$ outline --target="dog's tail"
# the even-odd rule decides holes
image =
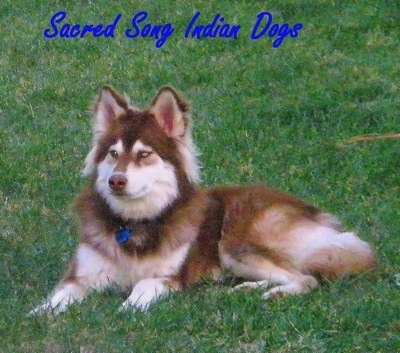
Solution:
[[[371,270],[377,266],[377,261],[374,252],[368,244],[351,232],[338,233],[331,241],[330,244],[315,250],[308,258],[305,265],[308,271],[330,279],[341,278],[347,275],[360,273]]]

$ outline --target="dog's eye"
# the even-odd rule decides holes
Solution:
[[[110,149],[109,154],[112,158],[117,159],[118,157],[118,152],[115,150],[111,150]]]
[[[141,159],[149,157],[153,152],[151,151],[139,151],[138,154],[138,158]]]

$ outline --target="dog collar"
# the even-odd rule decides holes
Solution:
[[[129,227],[127,226],[123,226],[116,232],[115,237],[116,241],[120,244],[124,244],[126,242],[131,238],[133,234],[133,230]]]

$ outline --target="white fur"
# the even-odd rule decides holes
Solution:
[[[141,260],[126,255],[121,249],[120,245],[112,238],[108,236],[108,242],[105,237],[101,240],[107,242],[108,250],[107,257],[102,255],[87,245],[83,244],[79,246],[76,257],[77,265],[77,276],[85,287],[89,287],[97,290],[101,290],[107,287],[111,284],[115,284],[121,287],[131,288],[138,282],[145,278],[164,277],[175,274],[186,257],[189,248],[189,244],[183,245],[175,250],[166,254],[161,253],[157,256],[140,259]]]
[[[197,184],[200,182],[200,168],[199,163],[197,158],[199,154],[193,142],[189,130],[181,140],[176,140],[183,164],[183,168],[190,182]],[[97,145],[95,144],[89,153],[85,158],[84,167],[82,171],[82,176],[86,177],[94,174],[96,167],[95,158],[97,151]]]
[[[97,146],[95,145],[91,150],[87,156],[86,156],[84,164],[84,167],[81,173],[83,177],[91,176],[96,170],[95,155],[96,157],[97,151]]]
[[[93,126],[94,139],[96,140],[104,134],[109,125],[111,120],[115,120],[119,116],[125,113],[125,109],[119,105],[108,89],[103,89],[99,98],[95,116],[95,120]]]
[[[135,285],[130,295],[122,305],[120,310],[132,309],[136,309],[142,311],[147,310],[150,305],[155,301],[165,295],[169,293],[170,289],[168,285],[168,278],[148,278],[142,280]]]
[[[141,259],[132,258],[123,253],[118,243],[112,237],[107,244],[107,238],[103,237],[109,248],[109,257],[104,256],[86,244],[82,244],[78,247],[76,255],[76,280],[59,285],[45,303],[32,310],[30,314],[39,314],[43,312],[51,312],[58,314],[66,310],[69,305],[76,301],[80,301],[92,290],[101,291],[110,286],[115,285],[125,288],[133,288],[131,294],[122,306],[123,310],[131,307],[141,310],[147,309],[150,303],[169,291],[167,283],[168,277],[176,274],[187,255],[189,248],[189,244],[183,245],[171,252],[161,253],[157,256]]]
[[[291,275],[281,279],[281,282],[274,282],[277,283],[287,283],[282,285],[277,286],[271,289],[262,295],[262,299],[268,299],[280,294],[299,294],[307,292],[318,285],[317,281],[314,277],[305,275],[300,275],[295,278]],[[248,282],[244,282],[241,284],[234,287],[230,292],[237,290],[241,290],[262,289],[269,286],[274,281],[268,280],[261,280],[263,281]]]
[[[136,165],[132,162],[128,164],[127,170],[124,174],[128,181],[125,191],[125,195],[121,196],[114,195],[108,184],[108,180],[114,173],[114,169],[117,163],[112,157],[108,156],[99,163],[97,168],[98,174],[96,182],[96,187],[98,191],[105,199],[114,212],[118,214],[125,219],[133,219],[137,220],[154,218],[178,197],[178,186],[174,167],[157,156],[157,160],[155,164],[140,166]],[[139,139],[132,148],[133,154],[140,150],[151,150],[150,146],[145,146]],[[118,141],[116,145],[109,147],[120,153],[122,152],[122,142]]]
[[[313,276],[307,275],[300,275],[293,279],[289,279],[287,284],[277,286],[271,289],[262,295],[262,299],[267,299],[272,298],[277,295],[284,294],[290,294],[290,295],[306,293],[312,289],[318,286],[318,281]]]
[[[231,271],[236,275],[241,277],[254,279],[257,282],[246,282],[234,288],[237,289],[248,289],[267,286],[271,284],[279,284],[263,295],[263,298],[270,298],[283,293],[290,294],[297,294],[307,292],[318,285],[317,281],[314,277],[301,273],[299,269],[303,268],[306,263],[317,253],[326,249],[338,249],[354,256],[361,256],[360,253],[365,253],[365,256],[373,256],[372,251],[367,243],[363,241],[353,233],[349,232],[341,233],[335,229],[309,221],[304,221],[296,227],[281,237],[270,237],[268,245],[283,257],[290,260],[292,270],[287,270],[276,265],[266,258],[262,258],[255,256],[249,256],[245,259],[236,259],[227,252],[221,244],[219,249],[221,262],[222,266]],[[268,212],[268,219],[271,223],[273,229],[279,230],[280,224],[284,221],[286,216],[282,214]],[[338,254],[339,258],[341,253],[339,250]],[[256,224],[255,229],[260,227]],[[327,262],[326,266],[330,266]]]
[[[108,128],[111,121],[116,119],[119,116],[125,113],[125,109],[120,106],[119,105],[109,91],[103,89],[100,95],[96,109],[94,113],[93,128],[93,146],[86,158],[84,163],[84,167],[82,171],[83,176],[92,176],[96,170],[95,158],[97,151],[97,145],[99,140],[104,134]],[[130,110],[140,111],[138,107],[133,106],[126,95],[123,96]],[[110,110],[112,114],[110,117]]]
[[[76,301],[80,301],[85,297],[86,291],[76,283],[68,283],[64,284],[60,284],[55,290],[53,295],[43,304],[30,311],[29,315],[34,315],[41,314],[46,312],[50,312],[56,315],[66,310],[68,306],[72,303]]]
[[[199,155],[194,144],[192,140],[190,131],[187,131],[185,135],[181,140],[177,140],[179,153],[181,154],[181,159],[183,162],[183,168],[190,182],[197,184],[200,182],[200,168],[198,163],[197,156]]]
[[[270,298],[280,294],[293,294],[306,293],[318,285],[317,280],[311,276],[302,274],[296,271],[291,272],[274,264],[267,259],[250,257],[247,262],[245,259],[238,260],[234,258],[225,251],[222,245],[220,245],[219,252],[222,266],[237,276],[257,280],[254,282],[245,282],[233,288],[233,290],[242,289],[247,289],[262,288],[272,284],[279,284],[262,295],[264,299]]]
[[[253,279],[257,281],[267,281],[273,283],[278,283],[280,284],[289,282],[288,277],[293,277],[291,273],[275,265],[267,259],[258,258],[255,260],[250,257],[249,259],[243,259],[240,261],[236,259],[223,249],[225,248],[220,243],[219,250],[220,258],[223,268],[232,272],[239,277]]]
[[[115,239],[114,234],[103,234],[97,220],[93,218],[85,221],[83,234],[92,242],[79,245],[69,276],[59,284],[45,303],[32,310],[32,314],[51,311],[57,313],[64,311],[73,301],[80,301],[92,290],[102,290],[113,284],[131,289],[130,295],[122,305],[121,310],[129,309],[146,310],[151,303],[168,293],[172,288],[177,289],[179,284],[172,279],[179,271],[189,252],[190,244],[161,243],[156,253],[138,258],[134,253],[129,256]],[[254,288],[271,284],[276,285],[262,296],[268,298],[284,293],[294,294],[307,292],[318,284],[315,278],[306,274],[308,260],[320,251],[320,262],[325,265],[325,256],[335,260],[335,256],[326,256],[324,250],[333,248],[333,255],[339,249],[337,258],[340,264],[342,254],[346,257],[357,255],[364,256],[364,262],[374,255],[368,245],[352,233],[338,233],[336,219],[328,214],[322,214],[313,222],[305,218],[287,231],[283,230],[292,216],[288,207],[284,213],[279,205],[276,209],[269,209],[260,221],[256,221],[252,230],[268,238],[268,246],[284,260],[291,261],[290,266],[280,267],[266,257],[256,252],[239,257],[225,250],[222,239],[219,246],[220,263],[223,270],[229,270],[238,276],[247,278],[256,282],[246,282],[235,288]],[[95,187],[115,213],[126,220],[138,220],[155,218],[178,197],[178,182],[175,167],[161,158],[148,146],[138,139],[130,151],[125,151],[121,139],[109,148],[125,155],[118,165],[118,158],[108,155],[99,163],[95,163],[100,139],[111,125],[122,115],[126,113],[125,104],[121,104],[121,97],[116,96],[110,88],[104,88],[96,105],[95,118],[93,129],[93,148],[86,157],[83,175],[96,176]],[[196,149],[192,141],[190,130],[185,123],[184,116],[173,93],[167,89],[158,96],[150,111],[170,138],[174,139],[184,171],[190,183],[200,183]],[[118,192],[109,187],[109,178],[117,173],[126,178],[127,182]],[[174,230],[187,235],[187,239],[195,239],[199,227],[188,223]],[[138,161],[138,151],[152,151],[151,159]],[[128,152],[132,158],[129,163],[125,162]],[[220,271],[215,271],[214,276],[220,275]]]
[[[360,252],[355,249],[363,249],[368,253],[373,253],[369,245],[351,232],[346,232],[342,233],[334,229],[324,226],[312,224],[296,228],[288,234],[288,238],[291,239],[291,244],[290,248],[286,248],[280,249],[283,253],[287,253],[293,261],[296,266],[300,266],[316,253],[321,250],[332,247],[336,247],[349,252]]]
[[[31,312],[33,314],[51,311],[56,315],[66,310],[69,305],[76,301],[81,301],[86,294],[92,289],[101,290],[106,287],[111,283],[117,283],[119,274],[117,267],[113,263],[85,244],[81,244],[78,248],[76,254],[76,276],[77,280],[71,282],[63,283],[56,287],[53,293],[44,304],[38,307]]]

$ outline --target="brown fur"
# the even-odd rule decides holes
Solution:
[[[247,282],[240,286],[253,288],[257,285],[279,284],[263,296],[271,298],[287,293],[304,293],[318,284],[313,275],[335,278],[372,269],[376,266],[376,259],[370,247],[352,233],[344,233],[334,217],[295,197],[279,190],[260,185],[220,187],[201,189],[189,177],[180,146],[185,143],[190,126],[187,114],[189,106],[179,94],[168,86],[160,90],[149,109],[142,111],[130,108],[125,99],[106,86],[94,108],[95,113],[102,108],[105,128],[100,125],[95,132],[94,164],[98,164],[106,158],[109,148],[121,140],[125,150],[119,157],[114,171],[125,172],[130,162],[139,167],[156,163],[155,154],[144,161],[130,152],[137,140],[153,149],[154,153],[173,166],[178,184],[178,197],[155,217],[140,219],[124,219],[114,211],[95,187],[97,171],[91,172],[89,184],[77,198],[76,207],[80,225],[80,243],[85,244],[106,262],[116,267],[154,263],[153,276],[164,272],[155,267],[165,259],[174,259],[178,250],[188,246],[188,251],[177,270],[159,278],[156,284],[176,289],[184,288],[219,271],[228,270],[235,275],[261,282]],[[94,276],[91,281],[96,282],[96,269],[90,268],[91,274],[78,276],[83,271],[77,257],[72,263],[70,271],[56,290],[71,296],[83,297],[90,288],[89,277]],[[135,235],[123,244],[116,243],[115,235],[122,226],[129,226]],[[67,304],[55,295],[54,300],[34,311],[46,310],[49,305]],[[149,285],[146,278],[137,278],[144,289]],[[79,289],[67,289],[68,285],[75,286]]]
[[[120,246],[130,256],[142,257],[149,256],[162,250],[169,251],[184,243],[191,242],[191,249],[181,269],[174,277],[182,288],[192,284],[202,278],[212,275],[214,269],[221,269],[218,253],[219,244],[223,246],[225,251],[240,261],[253,258],[256,264],[268,259],[272,267],[276,266],[292,271],[317,274],[330,278],[342,277],[350,273],[358,273],[376,267],[376,259],[370,254],[354,259],[344,251],[338,251],[334,248],[321,250],[312,255],[307,263],[295,271],[291,261],[284,253],[276,250],[274,244],[284,244],[282,236],[298,223],[304,220],[316,222],[322,215],[321,211],[297,198],[276,189],[259,186],[249,186],[245,187],[219,187],[203,191],[189,187],[190,193],[185,195],[184,201],[178,202],[157,220],[152,221],[127,223],[135,230],[135,236],[129,243]],[[113,259],[112,253],[92,239],[97,239],[97,234],[103,233],[112,238],[122,222],[109,208],[96,192],[90,187],[78,198],[77,211],[82,221],[82,241],[91,245],[106,257]],[[92,220],[97,220],[96,229],[92,229]],[[186,227],[193,227],[197,232],[188,232]],[[85,230],[85,225],[89,222],[91,231]],[[261,279],[254,275],[255,279]]]

